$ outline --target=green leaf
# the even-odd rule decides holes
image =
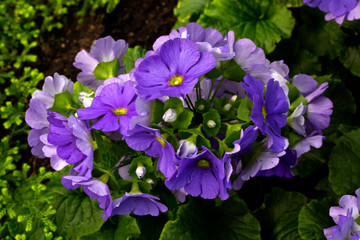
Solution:
[[[329,215],[329,209],[334,203],[330,197],[319,200],[313,200],[309,203],[302,207],[301,212],[300,210],[298,221],[299,219],[299,233],[302,239],[306,240],[311,239],[315,239],[319,240],[324,239],[324,235],[323,230],[336,224],[332,220],[332,219]]]
[[[103,210],[99,208],[99,203],[95,200],[89,197],[84,193],[77,190],[69,190],[61,186],[62,187],[54,187],[49,189],[48,194],[53,195],[53,200],[52,204],[56,210],[56,214],[54,216],[54,221],[57,227],[57,233],[62,236],[66,239],[74,239],[90,234],[94,233],[100,229],[104,222],[101,216]]]
[[[219,131],[221,126],[220,116],[218,112],[214,109],[210,109],[208,112],[203,115],[204,120],[203,121],[203,128],[206,133],[211,136],[215,136]]]
[[[72,98],[71,94],[67,91],[60,93],[55,95],[54,99],[54,103],[52,108],[51,111],[56,112],[56,111],[63,115],[64,116],[70,116],[69,111],[75,109],[72,107],[73,101],[72,103]]]
[[[290,11],[285,7],[277,4],[272,0],[215,0],[206,6],[205,10],[198,21],[203,27],[212,27],[224,34],[230,30],[234,31],[237,38],[249,38],[254,41],[257,46],[263,48],[266,53],[269,53],[273,51],[276,43],[280,41],[282,37],[289,38],[291,34],[295,22]]]
[[[194,115],[193,112],[187,109],[184,109],[182,113],[179,115],[178,115],[177,119],[173,122],[171,124],[174,128],[179,129],[187,129],[191,123],[192,119]]]
[[[107,6],[106,11],[107,13],[111,13],[115,8],[120,1],[121,0],[110,0]]]
[[[243,98],[242,100],[241,98],[240,104],[237,110],[237,117],[241,120],[246,121],[244,122],[249,122],[252,120],[250,119],[253,103],[247,98]]]
[[[291,8],[300,7],[304,5],[302,0],[275,0],[276,3],[283,6],[288,7],[286,8]]]
[[[135,46],[134,48],[129,48],[124,56],[123,61],[124,64],[126,69],[126,73],[128,73],[135,67],[135,63],[137,59],[145,57],[146,49],[144,49],[139,46]]]
[[[191,239],[198,240],[227,239],[225,240],[252,239],[260,239],[260,227],[258,222],[254,216],[249,212],[244,201],[237,198],[229,199],[220,206],[216,208],[213,201],[192,198],[189,204],[184,205],[179,208],[176,220],[168,221],[165,225],[160,237],[160,240],[173,240],[175,235],[177,240],[187,240]]]
[[[359,173],[360,169],[360,128],[359,130],[355,130],[341,137],[337,142],[330,155],[330,160],[328,164],[329,168],[329,181],[334,192],[340,195],[349,194],[353,194],[358,187],[359,187],[360,177]]]
[[[190,22],[196,22],[200,15],[204,10],[206,4],[212,1],[213,0],[179,0],[178,3],[177,7],[174,9],[174,13],[177,17],[177,22],[176,22],[174,27],[172,28],[176,29],[181,26],[184,26]]]
[[[83,107],[79,99],[79,96],[81,92],[86,92],[84,93],[90,94],[94,92],[92,89],[82,84],[78,81],[77,80],[74,84],[74,86],[72,96],[72,101],[75,105],[76,103],[77,108]]]
[[[346,68],[350,70],[352,74],[357,75],[355,76],[360,76],[360,45],[355,45],[357,46],[352,46],[348,47],[344,53],[340,56],[340,60]]]
[[[138,237],[140,234],[140,230],[137,224],[136,219],[128,215],[119,215],[115,217],[113,217],[106,222],[99,231],[93,234],[85,236],[80,239],[84,240],[127,240],[134,237]],[[115,220],[117,223],[111,222]]]
[[[164,103],[157,99],[155,99],[154,102],[154,104],[152,108],[152,122],[157,123],[161,122],[162,121],[162,117],[165,111],[164,110]]]
[[[179,131],[178,134],[181,139],[187,139],[191,137],[191,136],[195,136],[196,138],[196,143],[197,147],[202,148],[200,147],[204,146],[209,149],[211,148],[211,146],[210,141],[206,138],[205,137],[201,131],[202,124],[198,128],[182,130]]]
[[[175,111],[177,110],[181,111],[178,113],[181,113],[183,109],[183,103],[180,99],[175,97],[170,97],[172,98],[169,98],[166,102],[164,106],[164,111],[168,110],[170,108],[174,109]]]
[[[302,206],[306,203],[306,197],[300,193],[296,192],[286,192],[279,188],[274,188],[272,191],[270,196],[265,200],[265,204],[266,208],[258,212],[257,215],[260,220],[262,232],[263,236],[266,236],[266,239],[275,239],[279,240],[286,239],[291,240],[300,238],[298,231],[298,215]]]
[[[95,79],[100,80],[105,80],[109,78],[118,76],[118,74],[120,67],[120,62],[118,58],[115,58],[114,60],[107,62],[100,62],[96,67],[93,73],[94,73]]]

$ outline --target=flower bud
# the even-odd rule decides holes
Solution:
[[[141,179],[146,173],[146,168],[144,166],[141,166],[137,167],[137,168],[135,172],[139,179]]]
[[[198,149],[197,148],[195,144],[189,141],[185,140],[181,140],[180,143],[179,147],[176,153],[181,158],[190,157],[196,154]]]
[[[79,101],[83,104],[85,108],[90,107],[94,98],[90,97],[93,93],[89,94],[85,92],[80,92],[79,97]]]
[[[215,128],[216,126],[216,122],[212,120],[210,120],[207,122],[207,126],[210,128]]]
[[[163,117],[162,117],[165,122],[170,122],[170,123],[175,121],[177,119],[177,115],[174,109],[170,108],[164,113]]]
[[[231,109],[232,105],[230,103],[226,103],[228,104],[225,104],[223,108],[224,108],[225,111],[229,111]]]
[[[235,102],[237,100],[238,96],[237,95],[233,95],[230,100],[231,102]]]
[[[198,110],[201,111],[203,111],[205,108],[206,107],[202,104],[198,106]]]

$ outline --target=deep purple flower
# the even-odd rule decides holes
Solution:
[[[351,239],[359,239],[357,238],[360,234],[360,228],[359,224],[355,221],[360,215],[359,211],[360,207],[359,203],[360,201],[360,189],[356,189],[356,197],[351,195],[346,195],[342,196],[339,202],[339,207],[335,206],[330,208],[330,212],[329,213],[332,218],[337,225],[326,229],[324,229],[324,234],[327,239],[335,240],[340,239],[349,239],[351,236]]]
[[[200,196],[206,199],[213,199],[219,196],[223,201],[229,197],[229,193],[224,182],[225,176],[224,159],[218,159],[211,151],[204,147],[203,148],[203,152],[190,158],[183,158],[181,161],[179,166],[171,177],[165,181],[165,185],[171,190],[177,190],[183,188],[189,194],[193,196]]]
[[[249,39],[243,38],[236,41],[234,45],[235,56],[234,59],[246,73],[250,74],[250,75],[259,79],[265,84],[269,81],[271,73],[269,68],[267,65],[267,61],[263,49],[256,47],[255,43]]]
[[[52,113],[48,118],[50,124],[49,129],[49,133],[47,136],[47,142],[52,145],[48,148],[43,148],[45,155],[58,160],[58,157],[68,164],[74,164],[73,169],[81,175],[90,178],[93,167],[93,150],[90,132],[84,123],[80,120],[71,115],[68,119],[57,113]],[[53,150],[56,146],[56,155]]]
[[[136,215],[140,215],[140,216],[149,214],[153,216],[159,216],[159,211],[164,212],[168,210],[166,206],[154,200],[159,200],[159,198],[148,194],[142,193],[128,193],[126,192],[124,196],[120,198],[113,201],[113,206],[112,215],[118,214],[121,215],[126,215],[132,213]]]
[[[61,179],[62,184],[69,189],[75,189],[79,187],[79,186],[83,186],[84,192],[91,198],[96,199],[100,203],[99,207],[105,210],[102,215],[105,222],[112,214],[113,203],[111,195],[108,187],[105,183],[100,180],[93,178],[89,178],[81,176],[69,175],[64,175]]]
[[[285,149],[286,139],[281,136],[281,128],[286,125],[287,117],[286,117],[289,107],[285,93],[279,85],[279,83],[271,79],[267,83],[265,99],[264,98],[264,87],[261,81],[247,74],[244,78],[244,82],[241,83],[243,87],[247,92],[247,96],[253,103],[252,113],[250,118],[259,128],[263,134],[267,134],[269,137],[267,146],[276,152],[280,152]]]
[[[328,88],[328,83],[323,83],[316,89],[317,83],[312,77],[304,74],[299,74],[294,76],[292,84],[297,88],[307,101],[305,124],[304,127],[308,136],[314,132],[321,134],[321,130],[322,130],[328,127],[330,123],[330,116],[332,113],[333,104],[330,99],[320,95]]]
[[[199,77],[210,71],[215,65],[215,59],[209,52],[202,52],[200,53],[197,47],[191,40],[176,38],[176,39],[165,42],[158,53],[144,59],[135,71],[134,76],[138,84],[136,88],[140,96],[141,97],[147,100],[168,96],[179,97],[185,95],[191,91],[197,82]]]
[[[115,41],[111,36],[107,36],[107,37],[96,40],[89,53],[85,50],[80,51],[75,58],[74,66],[82,71],[77,76],[77,80],[83,84],[95,90],[103,83],[103,80],[99,80],[95,79],[94,72],[95,69],[100,62],[109,62],[118,57],[120,63],[120,67],[119,71],[117,75],[121,74],[126,68],[122,65],[122,60],[128,48],[128,44],[123,40],[119,40]]]
[[[134,128],[128,131],[128,135],[123,138],[126,142],[128,146],[137,151],[143,151],[150,156],[155,157],[160,157],[157,164],[157,170],[160,170],[167,179],[174,173],[176,169],[175,164],[176,163],[175,152],[171,144],[166,141],[160,134],[160,130],[147,127],[137,124]]]
[[[217,30],[212,28],[208,28],[204,29],[200,24],[193,22],[188,24],[184,27],[180,27],[177,32],[177,30],[173,30],[169,35],[162,36],[157,39],[152,47],[156,52],[166,41],[177,38],[182,38],[189,39],[197,45],[200,52],[210,52],[214,57],[217,61],[221,61],[228,60],[234,57],[235,54],[233,48],[234,43],[235,39],[235,35],[233,31],[229,31],[225,38],[223,40],[223,35]]]
[[[257,173],[257,176],[265,176],[267,177],[275,175],[279,177],[291,178],[291,177],[295,176],[293,172],[291,170],[297,163],[297,155],[295,150],[292,150],[288,148],[286,150],[286,154],[280,157],[279,159],[279,163],[273,168],[266,170],[262,170]]]
[[[135,101],[137,96],[134,89],[132,83],[128,81],[121,86],[117,83],[112,83],[104,87],[101,92],[99,96],[95,97],[90,107],[85,109],[78,109],[77,113],[81,119],[87,120],[90,119],[96,119],[93,123],[91,127],[92,128],[104,131],[105,132],[118,131],[122,134],[125,135],[130,126],[130,120],[132,117],[137,115],[135,107]]]

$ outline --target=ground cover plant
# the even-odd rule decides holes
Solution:
[[[36,79],[24,85],[4,80],[7,89],[2,97],[7,102],[2,110],[6,135],[2,142],[1,236],[10,239],[112,239],[351,239],[358,239],[359,193],[358,161],[359,115],[356,109],[359,96],[356,92],[359,78],[358,2],[314,1],[238,1],[232,0],[194,1],[180,0],[174,10],[177,20],[173,28],[154,36],[142,47],[128,44],[126,37],[106,35],[120,30],[107,30],[83,50],[79,49],[70,62],[74,70],[67,71],[73,81],[64,72],[47,70],[46,78],[37,71],[26,70],[28,75]],[[27,149],[25,137],[30,129],[24,125],[23,118],[31,128],[28,139],[32,154],[48,168],[30,168],[20,151]],[[19,100],[18,117],[10,112],[13,94]]]

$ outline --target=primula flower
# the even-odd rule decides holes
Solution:
[[[221,61],[228,60],[234,57],[235,54],[233,48],[235,37],[234,31],[229,31],[224,40],[223,39],[223,35],[217,30],[212,28],[208,28],[204,29],[200,24],[192,22],[188,24],[184,27],[180,27],[178,31],[174,30],[168,35],[162,36],[157,39],[153,45],[153,48],[156,52],[167,40],[178,38],[182,38],[189,39],[197,45],[200,52],[210,52],[214,57],[217,61]]]
[[[356,19],[360,19],[360,2],[357,0],[345,0],[339,1],[341,0],[303,0],[304,3],[309,5],[311,7],[317,7],[322,11],[326,13],[325,19],[328,21],[334,19],[338,24],[342,24],[345,19],[351,21]]]
[[[171,190],[177,190],[183,188],[189,194],[195,197],[200,196],[206,199],[213,199],[219,196],[223,201],[229,197],[229,193],[225,184],[225,176],[224,159],[218,159],[211,151],[204,147],[203,148],[203,152],[190,158],[183,158],[181,161],[179,166],[171,177],[165,181],[165,185]]]
[[[360,216],[359,208],[360,210],[360,189],[357,189],[355,193],[356,193],[356,197],[351,195],[346,195],[342,196],[339,202],[339,207],[335,206],[330,208],[329,214],[337,225],[326,229],[324,229],[324,234],[327,239],[331,240],[344,239],[348,239],[352,240],[359,239],[360,233],[360,225],[357,223]]]
[[[122,65],[122,60],[128,48],[128,44],[123,40],[119,40],[115,41],[111,36],[107,36],[107,37],[96,40],[89,53],[85,50],[80,51],[75,58],[74,66],[82,71],[77,76],[77,80],[83,84],[95,90],[103,83],[105,79],[95,79],[94,71],[98,64],[102,62],[108,62],[112,61],[116,58],[118,59],[120,64],[119,69],[117,75],[121,74],[126,68]],[[111,77],[116,77],[115,75]]]
[[[102,215],[105,222],[111,215],[113,207],[113,203],[111,195],[108,187],[105,183],[100,180],[93,178],[89,178],[81,176],[71,175],[66,175],[61,178],[62,185],[69,189],[75,189],[79,187],[79,186],[83,186],[84,192],[91,198],[96,199],[100,203],[99,207],[105,210]]]
[[[128,131],[128,135],[123,138],[125,140],[129,147],[137,151],[143,151],[150,156],[155,157],[159,157],[157,165],[157,170],[159,170],[163,173],[166,178],[170,177],[174,172],[176,168],[175,165],[175,152],[171,144],[164,140],[160,133],[160,130],[151,128],[136,124],[134,128]]]
[[[267,134],[269,137],[267,146],[276,152],[284,151],[287,140],[281,136],[281,128],[285,126],[287,119],[286,115],[288,111],[289,107],[285,93],[279,85],[279,83],[271,79],[267,83],[265,99],[264,96],[264,87],[261,81],[247,74],[244,78],[244,80],[241,84],[247,92],[247,96],[253,103],[252,113],[250,118],[259,128],[263,134]]]
[[[112,215],[118,214],[121,215],[126,215],[132,213],[136,215],[140,215],[140,216],[149,214],[153,216],[158,216],[160,211],[165,212],[168,210],[166,206],[154,200],[159,200],[159,198],[148,194],[142,193],[128,193],[126,192],[124,196],[120,198],[113,201],[113,206]]]
[[[104,132],[119,131],[122,135],[126,135],[127,131],[130,126],[130,120],[132,117],[137,115],[135,107],[135,101],[137,96],[134,90],[134,88],[131,82],[126,82],[121,86],[117,83],[112,83],[104,87],[101,92],[99,96],[95,97],[90,107],[85,109],[78,109],[77,113],[81,119],[87,120],[90,119],[96,119],[93,123],[91,127],[92,128],[104,131]]]
[[[146,100],[149,100],[166,96],[180,97],[185,95],[191,91],[197,82],[199,77],[210,71],[215,65],[215,59],[209,52],[199,52],[198,48],[191,40],[177,38],[166,42],[161,47],[159,53],[146,58],[142,61],[134,72],[134,76],[138,84],[136,87],[139,95]]]
[[[76,118],[72,115],[67,119],[61,115],[53,112],[48,118],[50,124],[49,129],[49,133],[47,136],[48,145],[43,148],[45,155],[52,158],[53,164],[57,166],[60,165],[65,166],[65,163],[56,163],[56,161],[63,161],[67,164],[74,164],[74,170],[82,176],[91,177],[91,172],[93,168],[93,149],[91,136],[90,132],[84,122]],[[54,148],[57,150],[55,155]]]

